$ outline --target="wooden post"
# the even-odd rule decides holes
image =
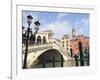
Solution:
[[[55,67],[55,56],[53,56],[53,67]]]
[[[63,57],[61,54],[61,67],[63,67],[63,61],[64,63]]]
[[[45,58],[44,54],[43,53],[42,60],[43,58],[42,67],[45,68],[45,61],[46,63]]]
[[[90,64],[90,57],[89,52],[89,48],[88,46],[88,51],[87,62],[87,66],[91,65]]]
[[[84,58],[82,46],[82,44],[79,40],[79,44],[78,42],[79,46],[80,56],[80,66],[84,66]]]
[[[75,61],[77,67],[78,65],[78,57],[75,53],[74,59],[75,57]]]
[[[70,49],[71,55],[72,58],[72,49]]]

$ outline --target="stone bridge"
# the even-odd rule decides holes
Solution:
[[[28,50],[27,63],[27,67],[30,67],[33,63],[34,65],[34,61],[36,61],[38,57],[46,51],[53,49],[59,51],[59,52],[63,57],[64,61],[67,61],[68,60],[68,56],[66,52],[62,47],[60,42],[55,39],[54,39],[53,43],[47,44],[36,45],[30,46],[29,45]],[[24,59],[25,48],[24,46],[22,52],[23,50],[23,61]]]

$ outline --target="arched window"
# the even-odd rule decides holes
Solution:
[[[47,43],[46,42],[46,38],[47,37],[43,36],[43,44]]]
[[[37,44],[41,44],[41,36],[38,36],[37,39]]]
[[[35,44],[35,42],[36,38],[35,35],[32,34],[30,37],[30,44]]]
[[[50,32],[48,35],[48,39],[51,39],[52,38],[52,34]]]

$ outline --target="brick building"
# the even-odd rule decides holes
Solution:
[[[76,35],[75,30],[72,30],[72,39],[70,41],[70,49],[72,49],[72,56],[76,55],[74,54],[79,54],[79,43],[78,45],[79,41],[83,44],[82,45],[83,53],[85,53],[85,50],[89,48],[89,37],[87,37],[83,35]]]

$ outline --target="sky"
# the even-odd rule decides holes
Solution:
[[[41,24],[39,28],[39,32],[47,30],[52,30],[54,34],[54,37],[58,39],[61,39],[62,38],[64,34],[68,34],[71,38],[72,33],[72,29],[74,28],[76,32],[77,35],[80,35],[89,36],[89,14],[87,13],[70,13],[64,12],[66,13],[62,12],[46,12],[40,11],[42,12],[27,11],[23,11],[22,14],[22,26],[23,26],[27,29],[28,24],[27,23],[27,16],[30,15],[33,17],[32,23],[30,27],[32,28],[32,31],[34,31],[34,22],[38,20],[40,23]]]

